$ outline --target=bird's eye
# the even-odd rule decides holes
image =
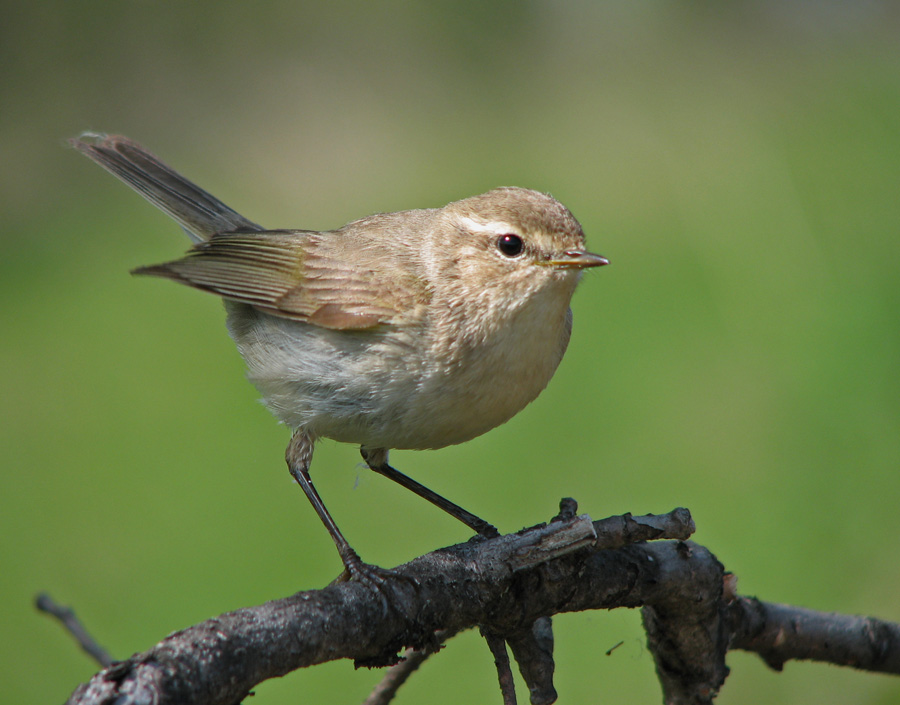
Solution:
[[[522,238],[514,234],[503,234],[497,240],[497,246],[501,253],[508,257],[516,257],[523,251],[524,245]]]

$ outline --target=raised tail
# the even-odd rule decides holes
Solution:
[[[91,133],[84,133],[80,137],[69,140],[71,145],[130,186],[152,203],[178,222],[192,240],[198,242],[208,240],[214,233],[236,231],[261,231],[262,227],[245,218],[167,166],[139,144],[123,136]]]

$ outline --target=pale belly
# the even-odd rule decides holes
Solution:
[[[330,330],[265,314],[244,305],[228,303],[229,329],[248,365],[248,375],[273,413],[292,429],[303,429],[313,435],[375,448],[414,449],[437,448],[467,441],[509,420],[542,391],[557,368],[568,341],[570,318],[560,317],[556,326],[520,325],[479,344],[449,351],[437,342],[424,346],[422,329],[348,332]]]

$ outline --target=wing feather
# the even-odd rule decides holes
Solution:
[[[366,267],[337,241],[341,236],[340,232],[322,233],[306,231],[260,231],[256,232],[219,233],[193,247],[184,257],[170,262],[136,269],[133,273],[166,277],[229,299],[249,304],[274,315],[304,321],[323,327],[341,330],[363,329],[398,321],[428,299],[427,287],[419,278],[396,263],[392,266]],[[383,254],[377,257],[383,266]]]

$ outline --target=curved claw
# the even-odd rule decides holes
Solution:
[[[396,596],[392,583],[398,580],[408,583],[418,592],[420,585],[419,581],[415,578],[395,569],[386,569],[375,565],[364,563],[354,551],[353,555],[344,556],[344,570],[331,584],[354,581],[358,582],[374,592],[380,597],[385,615],[390,608],[400,613],[405,613],[395,604]]]

